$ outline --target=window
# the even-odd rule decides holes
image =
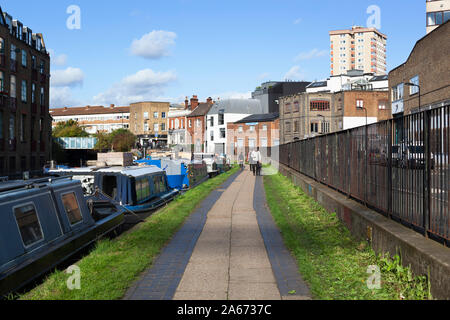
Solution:
[[[22,102],[27,102],[27,82],[24,80],[22,80],[21,91],[21,96]]]
[[[160,124],[156,123],[154,125],[154,132],[159,132],[159,125]]]
[[[155,194],[159,194],[163,193],[167,191],[167,187],[166,182],[163,176],[154,176],[153,179],[155,190]]]
[[[356,101],[356,108],[363,109],[364,107],[364,100],[358,99]]]
[[[0,92],[4,92],[4,75],[3,71],[0,71]]]
[[[243,133],[243,126],[239,126],[238,131],[239,133]]]
[[[148,123],[145,122],[144,125],[144,130],[145,132],[149,131],[149,127]]]
[[[33,82],[32,85],[32,93],[31,91],[32,97],[31,96],[32,100],[31,102],[34,103],[32,104],[36,103],[36,96],[35,98],[36,92],[35,93],[36,89],[36,86]]]
[[[325,111],[330,110],[330,102],[328,101],[323,101],[318,100],[314,101],[311,101],[310,104],[310,110],[313,111]]]
[[[5,54],[5,44],[4,39],[0,37],[0,54],[3,54],[1,55]]]
[[[286,103],[285,106],[285,110],[284,110],[286,114],[291,112],[291,105],[290,103]]]
[[[294,132],[297,133],[299,132],[299,121],[294,121]]]
[[[202,120],[198,119],[197,118],[196,123],[197,128],[200,128],[201,126],[201,121]]]
[[[381,110],[385,110],[387,107],[388,102],[386,101],[382,101],[384,100],[378,102],[378,109]]]
[[[268,142],[267,138],[261,138],[261,142],[260,144],[262,148],[267,148],[268,144]]]
[[[411,95],[417,94],[419,91],[419,76],[416,76],[410,79],[410,83],[415,84],[415,86],[409,86],[410,94]]]
[[[330,133],[330,122],[326,121],[325,121],[323,122],[322,123],[322,132],[323,134]]]
[[[10,94],[11,98],[16,98],[16,77],[13,75],[11,75],[10,80],[11,80],[10,83]]]
[[[15,139],[15,119],[14,115],[10,115],[9,128],[9,139],[11,139],[11,140]]]
[[[319,133],[319,124],[317,123],[311,123],[311,133]]]
[[[154,112],[154,119],[158,119],[159,115],[159,113],[158,112]]]
[[[286,121],[285,124],[285,132],[291,132],[291,123],[288,121]]]
[[[45,105],[45,98],[44,87],[41,87],[40,94],[40,102],[41,106]]]
[[[397,101],[403,99],[404,85],[402,84],[400,84],[392,88],[392,101]]]
[[[263,125],[262,128],[263,131],[267,131],[267,125]]]
[[[14,209],[15,218],[25,247],[28,247],[44,239],[40,223],[37,214],[34,204],[29,204]]]
[[[161,129],[161,131],[166,131],[166,124],[165,123],[161,123],[160,127]]]
[[[16,46],[12,44],[11,45],[11,60],[14,60],[15,62],[16,58]]]
[[[40,65],[40,74],[44,74],[45,72],[45,61],[41,60]]]
[[[219,116],[218,125],[224,125],[225,122],[224,117],[224,110],[220,110],[219,112]]]
[[[222,128],[221,130],[220,128],[220,137],[223,139],[227,138],[226,137],[226,129]]]
[[[192,128],[192,122],[193,121],[189,120],[189,128]]]
[[[82,217],[81,213],[76,197],[75,193],[70,193],[62,196],[62,200],[64,208],[68,217],[69,221],[71,225],[75,225],[83,220]]]
[[[214,131],[211,131],[210,133],[210,137],[211,141],[214,141]]]
[[[250,126],[249,128],[250,132],[255,132],[255,126]]]
[[[293,112],[299,112],[300,108],[299,107],[299,103],[300,102],[296,101],[295,100],[293,108]]]
[[[214,117],[211,117],[210,120],[210,126],[213,127],[214,127]]]
[[[22,55],[21,53],[22,59],[22,66],[26,68],[27,66],[27,54],[25,50],[22,50]]]
[[[151,194],[150,191],[150,187],[149,180],[146,178],[142,179],[140,179],[136,180],[136,198],[137,202],[140,202],[149,198]]]
[[[149,113],[148,112],[144,112],[144,119],[147,120],[149,119]]]
[[[427,14],[427,26],[437,26],[442,24],[450,20],[450,11],[441,11],[437,12],[431,12]]]
[[[163,119],[167,118],[166,117],[166,112],[162,112],[161,117]]]

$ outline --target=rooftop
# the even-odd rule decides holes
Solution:
[[[279,113],[270,113],[268,114],[255,114],[247,117],[239,121],[235,122],[235,124],[246,123],[253,123],[266,122],[270,122],[275,120],[279,118]]]
[[[130,113],[130,107],[118,107],[111,105],[110,107],[98,106],[73,107],[71,108],[66,107],[64,108],[55,108],[49,110],[51,117],[60,116],[69,116],[86,115],[109,114],[115,114]]]
[[[190,113],[187,117],[192,117],[205,116],[211,110],[212,106],[212,104],[206,103],[200,103],[196,109]]]
[[[224,113],[233,114],[253,114],[262,113],[263,109],[260,101],[255,99],[229,99],[225,100],[221,100],[215,103],[212,107],[208,114],[219,114],[223,110]]]

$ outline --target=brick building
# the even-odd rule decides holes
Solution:
[[[227,124],[227,144],[235,151],[228,154],[232,161],[238,161],[238,157],[242,153],[246,160],[249,153],[259,147],[263,159],[263,163],[268,163],[272,157],[278,158],[278,148],[280,140],[279,133],[279,113],[272,113],[270,114],[262,114],[252,115],[236,122]]]
[[[130,104],[130,131],[137,136],[142,146],[146,141],[153,147],[166,147],[168,140],[168,116],[170,108],[170,102],[140,102],[136,103]]]
[[[191,145],[191,150],[198,153],[206,152],[206,136],[207,124],[206,117],[212,107],[214,103],[212,98],[208,98],[205,103],[199,103],[196,95],[191,100],[191,104],[187,106],[187,99],[186,102],[186,107],[192,111],[186,118],[188,135],[187,136],[188,140],[187,143]]]
[[[420,97],[420,110],[429,109],[445,105],[450,103],[450,61],[449,57],[450,47],[450,24],[448,21],[432,31],[416,43],[411,53],[406,62],[391,71],[389,75],[390,98],[394,117],[411,114],[419,111],[419,95]],[[420,87],[408,85],[408,82],[419,86]]]
[[[179,151],[185,151],[190,150],[190,142],[187,146],[187,134],[188,136],[186,125],[186,116],[190,114],[190,110],[186,108],[184,104],[178,105],[171,105],[170,108],[168,118],[168,146],[177,146]]]
[[[59,122],[65,122],[69,120],[74,120],[90,134],[95,134],[98,132],[105,132],[110,133],[115,130],[120,129],[129,129],[130,107],[118,107],[111,105],[110,107],[96,106],[91,106],[68,108],[56,108],[50,109],[50,113],[53,119],[52,127],[56,127]]]
[[[280,98],[280,116],[281,144],[289,143],[295,140],[300,140],[318,135],[344,130],[373,123],[391,118],[391,111],[389,107],[389,93],[385,91],[352,90],[333,93],[329,92],[324,92],[306,93],[284,97]]]
[[[14,19],[0,8],[0,175],[7,176],[21,176],[22,172],[29,171],[33,174],[39,174],[46,162],[50,160],[51,150],[51,122],[49,114],[49,89],[50,57],[46,49],[42,34],[34,33],[30,28],[25,26],[19,21]]]

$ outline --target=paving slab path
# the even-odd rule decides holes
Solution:
[[[205,219],[196,219],[196,231],[192,224],[195,213],[186,223],[158,258],[154,265],[126,295],[125,299],[135,299],[152,300],[156,299],[191,300],[303,300],[311,298],[309,290],[299,274],[296,263],[284,245],[280,234],[267,208],[264,190],[261,177],[254,177],[250,171],[243,171],[234,177],[215,194],[211,195],[205,202],[207,206],[205,213],[205,203],[202,207]],[[179,252],[178,256],[172,257],[173,263],[160,264],[173,252]],[[186,236],[189,231],[198,233],[186,244]],[[175,271],[165,271],[165,266],[176,265]],[[184,240],[176,242],[179,234],[184,235]],[[160,279],[166,279],[161,284]]]

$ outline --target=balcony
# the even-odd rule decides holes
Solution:
[[[11,72],[17,72],[18,68],[18,62],[15,60],[11,60],[10,62],[10,66]]]
[[[10,98],[10,102],[9,105],[11,112],[16,112],[17,108],[17,98]]]
[[[9,139],[8,142],[8,150],[11,152],[15,152],[16,150],[16,146],[17,142],[16,139]]]

